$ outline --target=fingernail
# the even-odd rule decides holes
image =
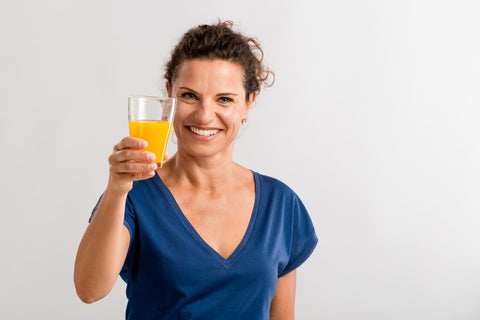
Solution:
[[[149,153],[148,156],[148,160],[151,161],[155,160],[156,159],[156,155],[153,153]]]
[[[140,146],[140,148],[146,148],[148,146],[148,142],[146,141],[141,141]]]
[[[157,164],[150,164],[149,167],[150,170],[156,170],[157,168]]]

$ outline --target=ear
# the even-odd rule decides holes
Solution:
[[[257,94],[257,92],[253,91],[249,96],[248,100],[246,104],[246,108],[244,112],[244,117],[245,119],[249,111],[253,105],[255,101]]]
[[[171,88],[170,85],[168,81],[168,79],[165,84],[168,96],[171,97],[171,90],[170,92]]]

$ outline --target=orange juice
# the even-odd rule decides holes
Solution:
[[[139,120],[135,121],[129,121],[129,126],[130,136],[143,139],[147,141],[148,143],[146,150],[155,154],[156,158],[155,162],[160,163],[163,161],[165,151],[172,124],[168,122],[164,121],[148,120]]]

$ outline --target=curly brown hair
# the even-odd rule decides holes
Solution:
[[[180,66],[185,60],[200,59],[220,59],[229,61],[240,64],[244,70],[244,85],[247,101],[252,92],[259,92],[262,85],[267,87],[272,86],[275,78],[274,73],[263,65],[262,61],[264,56],[263,51],[257,41],[253,38],[244,36],[240,33],[233,30],[233,22],[229,21],[220,21],[214,25],[200,25],[191,29],[185,33],[179,42],[172,51],[170,59],[165,67],[165,71],[164,78],[172,85],[176,78]],[[271,81],[268,80],[272,77]]]

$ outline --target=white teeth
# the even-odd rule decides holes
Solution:
[[[215,134],[220,130],[203,130],[196,128],[193,127],[189,127],[190,130],[196,134],[203,136],[210,136]]]

